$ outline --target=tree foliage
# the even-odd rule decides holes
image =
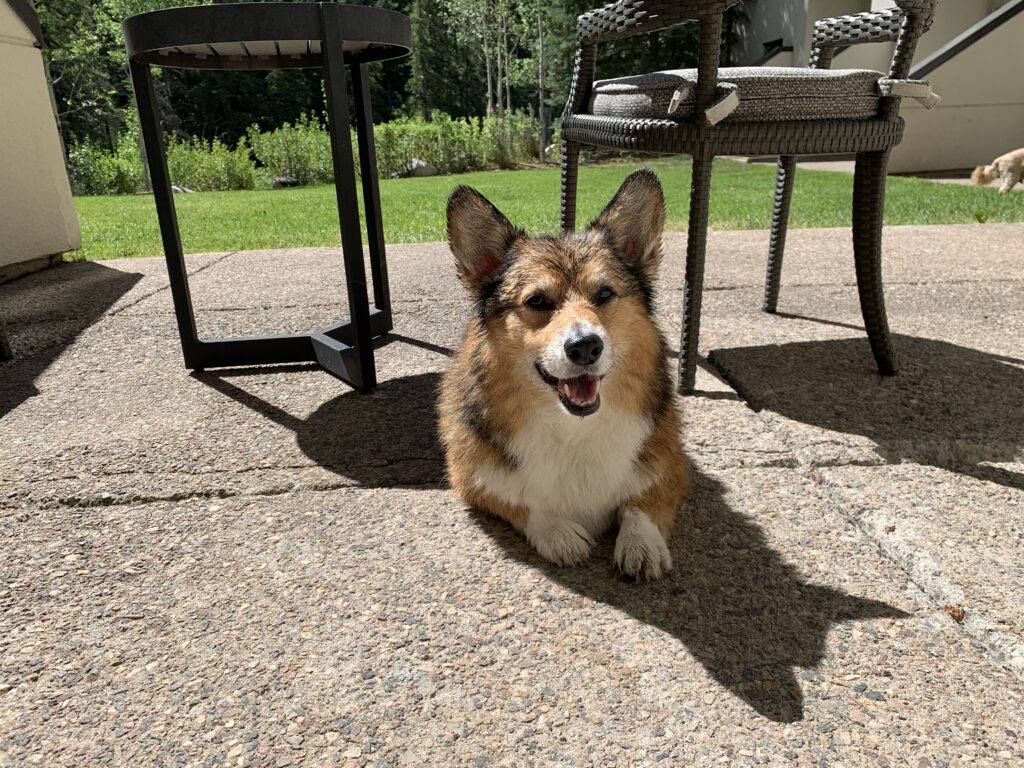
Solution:
[[[540,117],[542,147],[549,138],[553,116],[558,116],[567,96],[575,43],[575,18],[600,3],[595,0],[368,0],[367,4],[406,13],[412,22],[414,49],[410,57],[371,66],[374,117],[379,123],[408,115],[427,119],[435,110],[460,118],[525,110]],[[51,78],[66,143],[119,151],[134,119],[120,23],[128,15],[175,5],[192,5],[212,0],[35,0],[46,38]],[[318,70],[230,71],[160,70],[156,88],[167,130],[182,140],[219,141],[233,148],[253,124],[266,132],[295,122],[303,115],[323,119],[323,78]],[[601,46],[598,76],[605,77],[694,65],[697,40],[695,24]]]

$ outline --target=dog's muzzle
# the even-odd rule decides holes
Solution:
[[[603,377],[592,373],[585,373],[569,378],[558,378],[550,374],[539,362],[534,365],[538,373],[543,380],[556,391],[563,406],[570,414],[582,417],[595,413],[600,407],[600,390]]]

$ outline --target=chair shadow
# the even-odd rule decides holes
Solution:
[[[901,371],[894,377],[880,377],[872,366],[866,339],[852,338],[713,350],[708,358],[753,409],[773,411],[789,419],[837,432],[864,436],[874,442],[879,455],[889,463],[912,462],[936,467],[1015,488],[1024,488],[1024,474],[988,464],[1020,461],[1024,446],[1024,360],[989,353],[933,339],[893,335]]]
[[[0,363],[0,419],[39,392],[34,383],[83,331],[95,323],[126,293],[142,278],[142,274],[122,272],[95,262],[73,262],[34,273],[0,286],[0,314],[4,320],[13,353],[12,359]]]
[[[880,618],[905,618],[908,614],[882,602],[861,598],[805,581],[791,564],[770,546],[761,528],[744,514],[731,508],[723,499],[722,486],[709,476],[694,472],[694,497],[684,508],[669,541],[674,569],[657,582],[638,584],[615,574],[612,565],[614,531],[598,543],[587,564],[576,568],[559,568],[545,561],[508,525],[480,512],[470,513],[478,526],[504,548],[508,556],[529,563],[572,591],[611,606],[676,638],[717,682],[765,717],[777,722],[795,722],[803,718],[803,697],[796,668],[814,669],[824,656],[827,637],[833,625],[846,621]]]
[[[617,576],[611,566],[613,533],[599,544],[590,562],[579,568],[558,568],[543,560],[510,526],[472,509],[469,517],[512,558],[523,561],[577,593],[604,602],[677,638],[716,680],[763,715],[776,721],[791,722],[803,717],[803,703],[796,667],[812,669],[822,658],[828,633],[835,623],[848,620],[907,615],[893,607],[809,583],[769,545],[760,527],[724,501],[721,485],[706,475],[696,474],[694,500],[685,507],[670,545],[675,567],[661,582],[635,585]],[[432,372],[382,381],[371,396],[348,391],[332,399],[304,419],[294,417],[226,380],[244,372],[205,372],[195,378],[293,431],[303,452],[316,463],[365,487],[447,488],[443,452],[436,431],[435,400],[441,374]]]

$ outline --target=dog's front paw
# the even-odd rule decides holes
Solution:
[[[622,572],[637,579],[644,578],[651,580],[660,578],[663,573],[671,569],[672,564],[670,554],[664,536],[646,514],[635,508],[629,508],[624,513],[616,541],[614,553],[614,562]]]
[[[531,513],[526,528],[527,539],[544,558],[560,566],[577,565],[585,561],[588,557],[593,544],[593,540],[586,528],[570,520]]]

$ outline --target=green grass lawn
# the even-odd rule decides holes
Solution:
[[[198,193],[175,196],[184,247],[189,253],[299,246],[333,246],[339,243],[336,204],[332,185],[297,189]],[[513,222],[536,234],[557,230],[559,203],[559,169],[549,168],[380,181],[385,237],[390,243],[434,241],[445,239],[445,203],[449,193],[458,183],[474,186],[496,204]],[[1024,194],[998,195],[994,188],[979,189],[918,179],[890,177],[886,205],[886,224],[933,224],[1024,221]],[[83,234],[83,248],[72,258],[97,259],[159,255],[163,252],[152,197],[140,195],[75,198]],[[715,229],[769,228],[774,182],[774,165],[717,160],[712,183],[711,227]],[[798,170],[790,223],[797,228],[849,226],[852,176],[842,173]],[[636,164],[618,162],[580,168],[578,220],[581,224],[595,216]],[[690,177],[687,157],[644,161],[657,172],[666,190],[669,230],[686,230]]]

